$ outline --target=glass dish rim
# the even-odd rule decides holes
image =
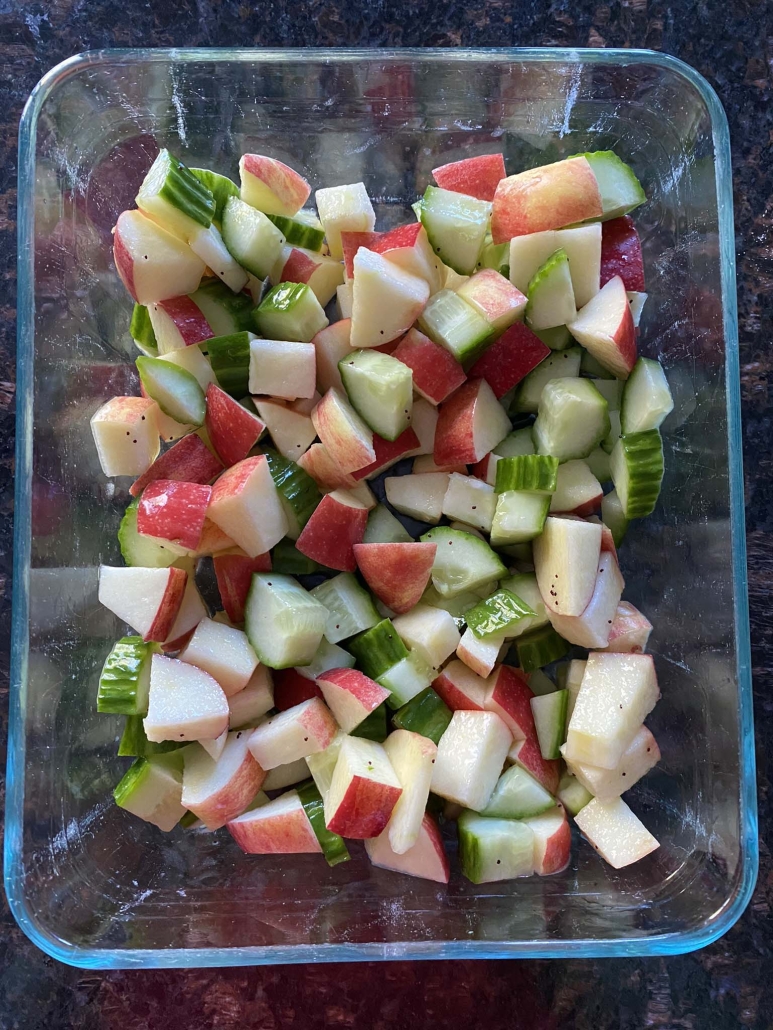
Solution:
[[[66,59],[44,75],[31,93],[21,117],[19,136],[17,373],[17,418],[14,545],[4,881],[9,906],[20,928],[43,952],[60,961],[79,968],[192,968],[352,961],[483,958],[622,957],[681,954],[704,947],[723,935],[739,918],[751,898],[758,872],[758,839],[744,505],[735,257],[729,125],[718,95],[703,76],[678,58],[646,49],[512,48],[121,48],[86,51]],[[25,753],[25,721],[28,644],[28,595],[31,535],[32,399],[34,356],[34,272],[33,235],[36,128],[41,109],[56,88],[86,67],[121,62],[232,63],[300,61],[310,58],[339,62],[392,60],[452,63],[494,56],[503,60],[589,65],[649,64],[679,75],[701,96],[711,119],[717,193],[725,349],[731,534],[740,739],[740,824],[741,870],[736,890],[702,927],[640,939],[484,943],[479,941],[415,942],[153,950],[81,948],[62,942],[40,926],[28,910],[23,891],[22,849]]]

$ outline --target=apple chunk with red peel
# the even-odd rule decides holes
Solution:
[[[344,276],[340,263],[327,255],[299,247],[282,246],[279,257],[272,267],[270,273],[270,280],[275,284],[291,282],[307,284],[316,297],[322,307],[326,306],[335,294],[337,287],[343,284]]]
[[[551,498],[549,510],[551,514],[569,513],[581,516],[588,516],[599,510],[603,496],[603,490],[598,480],[584,460],[569,460],[560,465],[557,471],[556,487]]]
[[[355,256],[353,264],[354,276],[353,301],[351,323],[351,343],[353,348],[377,347],[398,338],[410,328],[422,312],[429,298],[429,286],[425,280],[403,270],[385,257],[361,247]]]
[[[339,362],[351,353],[352,347],[350,342],[351,332],[351,318],[346,318],[331,324],[318,332],[312,339],[316,355],[317,388],[324,394],[333,387],[343,394],[344,390],[339,369]]]
[[[254,757],[264,769],[269,770],[325,750],[335,735],[338,727],[331,713],[319,698],[315,697],[270,719],[255,729],[250,737],[249,746]]]
[[[323,497],[307,522],[296,543],[299,552],[329,568],[352,572],[357,568],[354,546],[362,541],[368,521],[368,508],[352,496],[340,491],[335,491]]]
[[[441,797],[480,812],[487,804],[501,773],[505,758],[512,743],[512,736],[509,729],[499,716],[492,712],[456,710],[453,714],[450,724],[440,739],[430,789]]]
[[[438,186],[444,189],[474,197],[477,199],[490,202],[494,200],[498,184],[506,175],[504,159],[502,153],[472,157],[442,165],[432,170],[432,174]]]
[[[516,322],[486,350],[471,368],[469,374],[471,378],[486,379],[498,400],[520,382],[550,354],[551,350],[527,327],[521,323]]]
[[[369,465],[375,461],[376,456],[373,444],[373,433],[360,417],[345,397],[337,389],[329,389],[312,413],[312,421],[321,441],[333,461],[343,473],[352,473]]]
[[[659,762],[661,755],[659,747],[653,735],[646,726],[641,726],[615,768],[611,770],[603,769],[585,763],[571,763],[570,770],[579,782],[583,786],[594,796],[602,800],[611,800],[628,790]]]
[[[645,281],[641,243],[632,218],[628,215],[605,221],[602,226],[600,282],[601,287],[616,276],[620,276],[624,283],[626,291],[640,293],[645,291]]]
[[[385,493],[389,504],[399,512],[421,521],[436,525],[441,520],[443,500],[448,487],[449,475],[445,473],[425,473],[418,475],[391,477],[384,480]]]
[[[145,473],[155,460],[160,449],[158,418],[160,411],[155,401],[141,397],[114,397],[100,407],[92,417],[90,423],[102,471],[107,476],[137,476]]]
[[[342,470],[322,443],[314,443],[308,450],[297,459],[297,464],[312,477],[322,491],[333,491],[339,489],[353,489],[358,484],[353,475]]]
[[[221,754],[215,762],[202,748],[185,748],[182,799],[183,805],[197,816],[209,830],[216,830],[243,812],[253,799],[265,780],[266,774],[252,756],[247,747],[248,731],[236,731],[228,734]]]
[[[480,270],[458,288],[457,293],[467,301],[492,327],[497,334],[502,333],[520,318],[523,318],[528,298],[495,269],[485,268]]]
[[[261,420],[265,423],[275,447],[283,457],[296,462],[300,456],[306,452],[316,438],[316,431],[308,414],[294,410],[286,404],[263,397],[253,398]]]
[[[148,740],[155,742],[170,740],[194,741],[218,737],[228,725],[229,710],[227,696],[212,676],[196,667],[175,659],[156,654],[152,656],[148,712],[144,720],[144,727]]]
[[[189,296],[180,296],[148,305],[147,310],[156,339],[159,354],[164,355],[179,349],[183,349],[211,338],[216,335],[202,312]]]
[[[117,271],[127,290],[137,303],[146,305],[194,293],[198,288],[205,269],[205,263],[194,254],[188,245],[136,210],[122,212],[113,231],[113,253]]]
[[[373,444],[376,456],[374,462],[353,473],[353,478],[357,481],[367,478],[373,478],[390,467],[402,458],[409,456],[421,445],[414,428],[410,427],[405,430],[393,441],[386,440],[374,433],[373,438]]]
[[[227,823],[227,828],[238,845],[247,854],[291,854],[322,853],[322,848],[304,809],[297,791],[292,790],[258,808],[238,816]]]
[[[271,671],[266,667],[259,664],[247,685],[237,693],[228,697],[229,715],[229,728],[236,729],[254,725],[254,721],[259,719],[274,707],[274,692]]]
[[[137,530],[142,535],[168,540],[188,550],[195,550],[200,542],[212,490],[211,486],[170,480],[156,480],[145,489],[140,498],[137,515]]]
[[[481,711],[485,710],[485,703],[490,687],[490,682],[476,674],[462,661],[455,659],[446,666],[432,684],[433,689],[452,710],[468,710]]]
[[[470,379],[452,397],[440,406],[434,444],[434,460],[439,466],[457,463],[474,464],[495,448],[512,429],[510,420],[488,383],[483,379]]]
[[[295,667],[274,671],[274,706],[280,712],[288,710],[314,697],[324,700],[323,694],[317,685],[316,680],[301,674]]]
[[[444,268],[442,263],[434,253],[423,225],[418,221],[397,227],[383,234],[377,234],[377,237],[367,248],[383,256],[404,271],[424,280],[427,284],[431,293],[437,292],[443,286],[444,276]]]
[[[257,154],[243,154],[239,163],[241,186],[240,194],[242,201],[267,214],[281,215],[292,217],[301,209],[310,196],[311,188],[306,180],[292,168],[277,159]]]
[[[221,553],[213,556],[213,564],[220,596],[225,610],[232,622],[239,623],[244,622],[244,611],[253,573],[271,571],[271,558],[269,552],[252,558],[238,548],[237,553]]]
[[[615,276],[607,282],[597,294],[579,311],[576,319],[567,325],[571,334],[601,365],[620,379],[627,379],[637,360],[636,332],[630,306],[622,278]]]
[[[211,442],[216,452],[226,466],[231,466],[246,458],[266,429],[264,422],[231,397],[217,385],[211,383],[206,390],[206,410],[205,425]]]
[[[205,618],[198,625],[191,639],[181,653],[180,659],[208,672],[221,686],[228,697],[245,688],[258,665],[258,659],[244,631]]]
[[[531,738],[536,739],[536,731],[530,702],[533,695],[528,685],[528,678],[513,667],[502,665],[487,679],[488,691],[484,704],[486,710],[496,713],[507,725],[515,741]]]
[[[595,797],[573,818],[583,834],[603,859],[616,869],[623,868],[638,861],[658,848],[659,843],[620,797],[606,802]]]
[[[532,169],[502,179],[497,186],[493,201],[491,230],[494,244],[504,243],[514,237],[562,227],[600,217],[603,213],[602,200],[596,178],[587,159],[581,156]]]
[[[450,875],[450,868],[439,827],[431,815],[425,813],[420,826],[417,842],[404,853],[398,854],[391,848],[388,829],[384,830],[378,837],[366,840],[364,847],[373,866],[408,875],[441,883],[448,883]]]
[[[358,567],[369,587],[384,604],[397,614],[409,612],[419,601],[428,584],[437,548],[436,544],[419,542],[399,543],[359,543],[354,546],[354,555]]]
[[[138,497],[149,484],[159,479],[182,481],[192,483],[208,484],[223,471],[223,464],[195,433],[191,433],[176,443],[156,459],[153,463],[130,487],[131,496]]]
[[[419,604],[407,613],[397,616],[393,621],[394,627],[405,646],[431,668],[439,668],[458,646],[460,638],[458,627],[451,614],[442,609]]]
[[[405,854],[418,842],[429,794],[433,768],[437,753],[437,747],[433,741],[417,733],[402,729],[392,731],[384,743],[384,748],[402,787],[402,793],[391,815],[387,830],[390,846],[397,855]]]
[[[251,557],[256,557],[268,551],[286,535],[289,526],[268,466],[267,460],[263,454],[239,462],[227,470],[214,485],[207,515]]]
[[[183,569],[176,568],[158,569],[135,567],[131,568],[104,566],[100,567],[98,596],[100,602],[147,641],[164,642],[174,624],[181,605],[188,577]]]
[[[647,618],[630,603],[621,601],[618,606],[610,630],[606,651],[620,653],[641,653],[645,651],[652,628],[652,625]]]
[[[188,577],[178,611],[173,623],[162,643],[164,650],[168,652],[177,651],[186,644],[189,636],[198,624],[208,613],[195,582],[194,571],[194,561],[190,559],[180,559],[180,565],[186,562],[185,570]]]
[[[493,633],[483,638],[477,637],[468,627],[462,636],[456,649],[457,657],[482,679],[488,677],[492,672],[506,643],[504,632]]]
[[[447,349],[435,343],[417,329],[413,327],[399,342],[392,355],[413,370],[413,389],[433,405],[440,404],[445,400],[466,381],[466,376],[462,368]]]
[[[316,384],[316,352],[312,343],[267,339],[253,339],[250,343],[249,390],[251,395],[266,395],[291,401],[313,397]]]
[[[540,593],[547,609],[560,615],[580,616],[592,598],[595,587],[600,556],[602,530],[600,525],[569,517],[548,516],[542,534],[533,542],[533,560]]]
[[[508,761],[516,764],[524,769],[550,793],[555,795],[558,789],[561,772],[561,764],[559,760],[550,760],[543,758],[536,733],[532,736],[515,742],[508,753]]]
[[[380,232],[370,231],[343,230],[340,235],[346,281],[351,281],[354,276],[354,258],[361,247],[372,251],[377,240],[385,234]]]
[[[355,669],[340,668],[328,671],[317,677],[316,683],[340,727],[346,733],[351,733],[364,719],[390,696],[390,691]]]
[[[402,792],[402,788],[382,745],[364,738],[343,737],[329,789],[324,800],[325,823],[330,831],[355,840],[376,837],[383,831]]]
[[[601,552],[595,586],[591,599],[582,614],[578,616],[560,615],[548,610],[549,619],[557,633],[570,643],[591,649],[605,647],[608,641],[610,631],[624,587],[624,582],[615,556],[608,552]]]
[[[564,807],[557,807],[539,815],[521,820],[531,829],[534,835],[534,872],[539,875],[550,875],[562,871],[568,866],[571,855],[571,830]]]

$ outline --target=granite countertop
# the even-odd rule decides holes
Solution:
[[[235,0],[179,0],[161,5],[139,0],[0,0],[0,284],[0,740],[6,728],[10,610],[15,322],[15,223],[17,127],[23,104],[39,77],[62,59],[85,49],[119,46],[288,45],[490,46],[529,45],[650,47],[678,56],[698,69],[716,89],[729,116],[733,149],[750,586],[761,840],[760,876],[753,901],[736,926],[720,941],[696,954],[666,959],[545,962],[392,963],[209,970],[99,973],[63,967],[36,950],[17,928],[3,900],[0,915],[0,1028],[135,1030],[160,1027],[316,1027],[401,1028],[420,1021],[434,1028],[458,1026],[512,1027],[514,1011],[535,1028],[594,1030],[766,1028],[773,1024],[773,869],[768,842],[771,827],[769,750],[773,744],[773,709],[766,675],[773,673],[773,562],[771,555],[773,523],[773,352],[769,338],[773,301],[773,268],[770,235],[773,188],[772,154],[773,18],[770,7],[756,0],[663,3],[659,0],[524,0],[520,4],[486,0],[474,6],[376,0],[362,5],[314,0],[296,5],[273,2],[255,5]]]

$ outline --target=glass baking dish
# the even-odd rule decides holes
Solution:
[[[695,71],[672,58],[641,50],[120,50],[82,54],[53,69],[37,86],[24,112],[20,133],[18,423],[12,678],[5,881],[12,910],[24,930],[47,954],[82,967],[201,966],[378,959],[669,954],[703,946],[730,928],[749,900],[756,874],[757,833],[745,558],[731,175],[727,120],[713,91]],[[649,722],[663,749],[662,763],[627,796],[663,846],[644,862],[616,873],[579,840],[570,869],[559,875],[475,887],[455,872],[448,888],[371,868],[358,843],[351,862],[331,870],[316,857],[244,857],[226,833],[161,833],[114,807],[110,792],[126,764],[115,756],[120,719],[96,714],[93,701],[101,662],[120,627],[96,602],[98,564],[118,559],[115,531],[127,498],[126,481],[108,482],[100,474],[87,420],[110,395],[136,389],[128,328],[131,304],[111,264],[110,231],[118,213],[129,205],[157,146],[169,146],[188,163],[235,175],[242,151],[268,152],[298,168],[315,187],[364,180],[374,201],[381,229],[411,218],[410,204],[428,183],[434,164],[501,149],[513,171],[589,149],[612,148],[634,167],[650,199],[638,213],[650,294],[642,321],[641,350],[663,360],[677,403],[664,427],[667,473],[656,515],[636,525],[621,550],[627,595],[655,624],[652,643],[663,695]]]

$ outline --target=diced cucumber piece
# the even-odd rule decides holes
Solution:
[[[122,555],[127,567],[168,568],[186,552],[170,542],[162,542],[152,537],[140,535],[137,528],[139,498],[135,498],[128,506],[121,521],[117,535]]]
[[[233,335],[240,332],[251,330],[253,302],[250,296],[244,293],[234,293],[216,277],[204,282],[190,297],[205,317],[212,330],[215,338]]]
[[[529,688],[536,697],[555,692],[558,688],[548,676],[543,671],[538,669],[533,671],[529,676]]]
[[[325,234],[321,223],[313,214],[301,211],[292,218],[283,215],[267,214],[272,223],[281,231],[285,238],[287,244],[318,252],[322,249]]]
[[[590,380],[575,378],[550,380],[544,387],[540,399],[537,419],[533,427],[533,435],[537,453],[556,456],[560,462],[586,457],[597,447],[611,429],[607,403]]]
[[[299,552],[291,540],[286,539],[279,542],[271,551],[272,561],[272,569],[278,573],[295,576],[311,575],[327,571],[323,566]]]
[[[505,277],[509,279],[510,267],[510,243],[509,241],[500,244],[484,243],[479,262],[479,268],[490,268],[495,270]]]
[[[430,739],[437,745],[442,735],[450,723],[452,716],[452,711],[431,687],[427,687],[396,711],[391,719],[396,727],[417,733]]]
[[[638,179],[630,167],[626,164],[612,151],[598,151],[573,156],[583,156],[587,159],[596,178],[601,196],[603,212],[602,220],[612,219],[626,214],[646,201],[646,195]]]
[[[665,374],[660,363],[655,360],[639,357],[625,385],[622,398],[621,421],[621,431],[625,435],[658,429],[666,417],[673,409],[674,403]]]
[[[542,533],[550,506],[550,495],[523,491],[507,491],[498,495],[490,536],[491,544],[495,547],[505,546],[531,541]]]
[[[560,758],[559,748],[565,742],[566,732],[568,690],[557,690],[549,693],[533,697],[530,702],[541,753],[544,759],[551,760]]]
[[[558,799],[571,816],[575,816],[587,804],[592,800],[593,796],[571,773],[566,773],[561,777],[557,794]]]
[[[420,217],[433,250],[445,264],[461,275],[471,275],[475,270],[487,230],[492,205],[469,196],[429,185],[422,199]]]
[[[119,757],[148,757],[152,755],[165,753],[176,750],[187,745],[188,742],[170,740],[158,742],[149,741],[145,733],[143,721],[144,714],[127,716],[123,732],[119,744],[118,753]]]
[[[387,720],[387,712],[386,701],[375,709],[356,727],[351,731],[351,735],[375,741],[382,744],[388,735]]]
[[[621,435],[621,420],[619,411],[612,411],[609,413],[610,421],[610,427],[609,431],[600,444],[602,450],[610,455]]]
[[[544,494],[552,494],[556,489],[559,460],[556,456],[531,454],[501,458],[496,467],[496,481],[495,488],[497,493],[503,493],[507,491],[526,491]]]
[[[396,358],[374,350],[355,350],[339,362],[338,366],[343,384],[352,406],[371,429],[385,440],[394,441],[410,424],[413,401],[413,378],[411,369]]]
[[[146,306],[135,303],[130,324],[130,334],[138,348],[145,356],[158,357],[158,345],[148,310]]]
[[[270,472],[289,522],[288,536],[295,541],[322,498],[316,482],[298,465],[270,448],[263,448]]]
[[[582,351],[580,370],[583,375],[592,377],[597,379],[610,380],[615,379],[614,374],[605,369],[589,352],[583,348]]]
[[[225,205],[222,220],[222,236],[228,250],[237,262],[246,270],[260,279],[266,279],[285,241],[282,233],[263,213],[245,203],[239,197],[230,197]]]
[[[324,802],[314,780],[309,780],[296,787],[297,792],[305,813],[319,842],[328,865],[332,867],[343,862],[349,861],[351,856],[342,837],[327,829],[324,817]]]
[[[394,515],[383,504],[379,504],[369,513],[368,521],[363,539],[364,543],[412,542],[413,539],[410,534]]]
[[[353,573],[342,573],[310,590],[311,595],[324,606],[329,613],[324,633],[327,640],[333,644],[369,629],[381,621],[370,594],[359,583]]]
[[[433,341],[446,349],[461,363],[468,364],[476,360],[494,338],[494,331],[490,325],[475,309],[456,293],[448,289],[443,289],[433,295],[429,300],[418,321],[419,328]]]
[[[564,250],[560,249],[553,253],[538,270],[529,282],[525,315],[527,324],[533,329],[547,329],[565,325],[573,321],[577,314],[568,257]]]
[[[219,386],[231,396],[240,399],[248,394],[250,355],[250,343],[257,337],[252,333],[245,330],[225,336],[214,337],[199,344],[200,350],[209,360]]]
[[[535,453],[531,429],[528,425],[527,427],[515,430],[509,434],[506,438],[497,445],[496,454],[502,458],[513,457],[520,455],[531,455]]]
[[[536,669],[542,668],[562,658],[569,653],[571,647],[549,624],[530,631],[517,639],[515,645],[519,663],[524,672],[530,672]]]
[[[648,431],[621,436],[610,455],[612,478],[625,519],[641,518],[651,514],[657,502],[664,472],[664,462],[662,441],[659,430],[653,429]]]
[[[593,385],[604,398],[607,402],[609,412],[619,412],[621,407],[621,402],[624,383],[619,380],[616,379],[612,380],[598,380],[594,381]]]
[[[354,655],[358,668],[366,675],[375,680],[408,656],[408,652],[393,625],[387,617],[349,641],[348,650]]]
[[[611,480],[611,467],[609,454],[600,447],[595,449],[584,459],[591,471],[598,481],[602,484]]]
[[[159,827],[162,831],[169,832],[175,827],[186,811],[181,802],[182,788],[182,769],[179,757],[172,753],[136,759],[112,793],[118,806]]]
[[[225,176],[207,169],[189,168],[190,173],[206,188],[212,193],[215,205],[214,219],[221,223],[225,206],[229,198],[239,196],[239,188],[234,182]]]
[[[380,685],[391,692],[387,702],[388,706],[393,709],[401,707],[429,686],[436,675],[436,671],[431,668],[415,649],[376,679]]]
[[[536,614],[534,619],[530,623],[527,629],[532,630],[549,624],[547,611],[538,586],[535,573],[518,573],[501,581],[501,586],[511,591],[526,602]]]
[[[466,591],[473,590],[493,580],[498,580],[506,571],[504,565],[486,541],[472,534],[444,527],[436,527],[421,536],[421,541],[437,543],[437,550],[432,569],[432,583],[442,597],[452,597]]]
[[[314,598],[291,576],[272,573],[254,573],[245,608],[245,629],[250,642],[261,662],[271,668],[279,669],[310,664],[319,648],[328,615],[327,609]]]
[[[523,768],[517,765],[512,765],[500,777],[488,803],[480,814],[484,816],[505,819],[524,819],[541,814],[555,805],[555,800],[541,784]]]
[[[470,881],[477,884],[531,875],[534,868],[533,861],[534,833],[527,824],[518,821],[486,817],[466,810],[458,819],[459,849],[462,873]]]
[[[189,372],[177,365],[163,359],[142,356],[136,359],[136,365],[144,388],[148,396],[157,402],[162,411],[171,418],[180,423],[196,426],[202,426],[206,413],[205,394],[195,377]]]
[[[610,493],[606,494],[602,500],[601,510],[603,523],[610,529],[616,547],[620,545],[627,531],[629,520],[626,516],[618,494],[616,490],[612,490]]]
[[[309,343],[317,333],[329,324],[324,311],[311,288],[305,283],[280,283],[272,288],[258,307],[253,312],[254,322],[258,331],[267,339]]]
[[[215,201],[212,193],[181,161],[171,156],[165,148],[158,155],[143,181],[136,198],[137,207],[152,219],[170,231],[185,237],[202,226],[206,228],[210,226],[215,212]]]
[[[311,662],[299,669],[300,673],[310,679],[316,679],[332,669],[345,668],[353,668],[355,664],[355,658],[347,651],[323,637]]]
[[[507,588],[501,588],[467,611],[465,618],[468,626],[477,637],[482,638],[505,631],[505,633],[525,618],[534,617],[536,613],[520,598]]]
[[[520,412],[537,413],[541,396],[545,385],[552,380],[579,376],[583,349],[577,346],[550,355],[526,376],[518,387],[514,402],[513,410]]]
[[[552,350],[557,351],[564,350],[573,345],[573,339],[566,325],[562,325],[543,329],[535,329],[532,327],[533,332]]]
[[[146,715],[147,711],[150,676],[151,655],[157,650],[153,644],[144,642],[140,636],[127,636],[116,642],[107,657],[100,676],[97,699],[97,712],[130,715]]]

